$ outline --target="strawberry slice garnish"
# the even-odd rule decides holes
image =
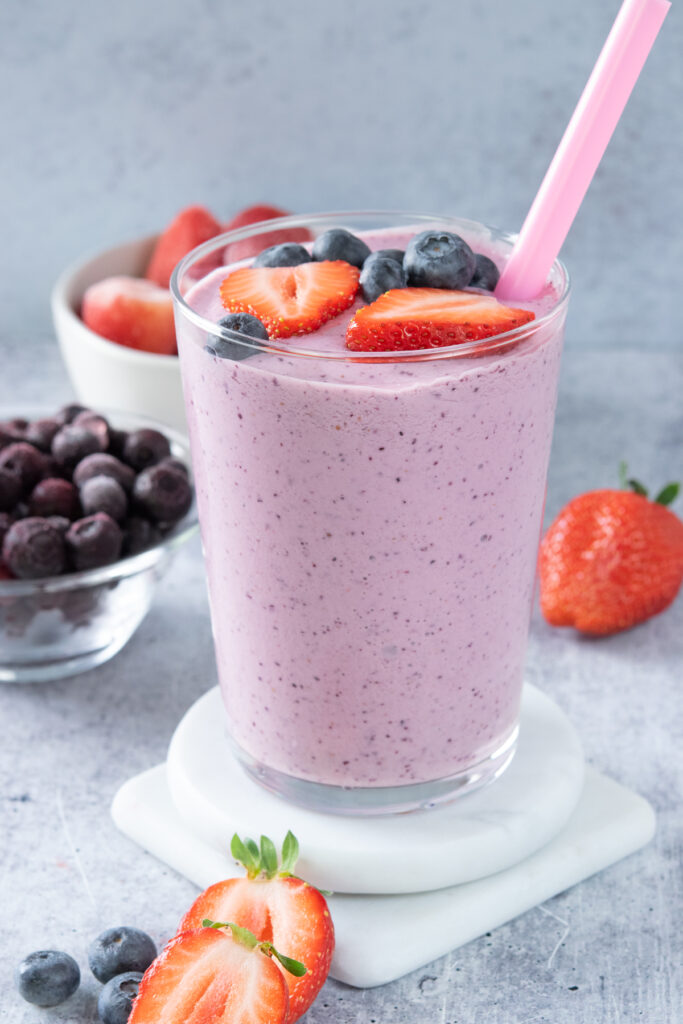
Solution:
[[[320,891],[291,873],[298,856],[298,841],[288,832],[283,845],[281,868],[273,842],[262,836],[260,846],[251,840],[242,841],[235,835],[231,845],[233,856],[247,867],[248,877],[230,879],[214,884],[200,895],[180,923],[179,932],[198,928],[206,918],[215,921],[231,921],[251,931],[259,940],[274,944],[277,948],[307,967],[306,975],[297,977],[288,972],[284,976],[289,989],[290,1008],[287,1024],[291,1024],[304,1014],[315,998],[327,977],[334,947],[334,929],[325,897]]]
[[[358,310],[347,328],[346,347],[355,351],[398,351],[450,346],[488,338],[516,328],[534,319],[534,313],[501,305],[493,296],[471,292],[433,288],[407,288],[389,290],[369,305]]]
[[[357,293],[360,271],[344,261],[321,261],[307,263],[292,267],[261,268],[245,267],[234,271],[225,278],[220,287],[221,300],[226,309],[232,312],[246,312],[256,316],[263,322],[271,338],[283,338],[315,331],[323,324],[349,307]]]
[[[300,973],[304,966],[281,956],[270,943],[260,943],[250,932],[228,923],[220,925],[221,931],[210,921],[208,926],[179,935],[169,943],[144,974],[127,1024],[262,1024],[287,1024],[289,1008],[289,996],[284,976],[272,957]]]

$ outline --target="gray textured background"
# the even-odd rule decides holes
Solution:
[[[86,253],[159,228],[184,204],[203,201],[224,218],[244,205],[268,200],[301,213],[324,209],[391,208],[456,213],[513,230],[519,227],[619,6],[617,0],[430,0],[347,0],[335,4],[313,0],[233,0],[80,2],[76,0],[5,0],[0,7],[0,167],[3,243],[9,261],[0,283],[4,332],[17,345],[49,330],[47,290],[62,266]],[[683,193],[680,170],[683,144],[683,13],[673,7],[563,252],[576,282],[569,336],[578,345],[676,345],[678,285],[683,264]]]
[[[272,201],[296,210],[395,206],[465,214],[513,229],[520,223],[617,9],[617,0],[513,0],[419,2],[288,0],[284,3],[86,3],[6,0],[0,7],[0,205],[5,259],[0,281],[0,404],[65,401],[70,391],[49,327],[48,290],[62,265],[88,252],[158,228],[182,205],[204,201],[224,217],[253,201]],[[364,993],[330,982],[309,1015],[310,1024],[408,1024],[429,1019],[448,1024],[632,1024],[675,1024],[683,1018],[681,903],[681,666],[683,662],[683,598],[650,624],[607,641],[591,642],[546,626],[536,612],[531,635],[528,676],[562,705],[580,730],[590,762],[648,797],[658,812],[658,833],[649,848],[546,903],[508,925],[392,985]],[[167,939],[195,891],[116,832],[107,812],[112,795],[128,776],[163,759],[171,732],[182,713],[215,679],[201,562],[197,546],[181,555],[147,619],[126,649],[114,661],[80,678],[49,686],[0,688],[0,1018],[4,1024],[85,1024],[94,1020],[97,986],[85,967],[86,944],[99,929],[126,921]],[[578,491],[611,483],[620,456],[656,485],[683,472],[683,340],[678,302],[681,268],[682,22],[680,4],[671,13],[564,250],[575,284],[548,491],[548,517]],[[46,943],[71,950],[84,968],[84,986],[73,1000],[48,1014],[24,1004],[11,992],[10,970],[18,957]]]

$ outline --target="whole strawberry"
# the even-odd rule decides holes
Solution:
[[[673,602],[683,582],[683,523],[667,506],[678,496],[679,484],[669,484],[652,501],[639,481],[626,480],[626,467],[621,465],[622,481],[630,490],[604,489],[577,496],[566,505],[550,527],[541,544],[539,565],[541,611],[550,625],[574,627],[582,633],[599,636],[626,630],[661,612]]]
[[[296,838],[288,831],[283,844],[280,867],[275,846],[266,836],[261,837],[260,846],[250,839],[241,840],[237,835],[233,836],[231,850],[234,857],[247,868],[247,877],[229,879],[212,885],[200,895],[180,923],[179,933],[201,928],[205,921],[229,921],[252,932],[259,941],[271,943],[290,957],[306,966],[305,974],[294,975],[287,966],[284,974],[289,992],[289,1008],[286,1024],[291,1024],[306,1012],[327,978],[334,947],[334,929],[325,897],[319,890],[292,874],[298,855],[299,847]]]

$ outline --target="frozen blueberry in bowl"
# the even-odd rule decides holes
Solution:
[[[0,412],[6,444],[0,444],[0,682],[41,682],[81,673],[111,658],[125,645],[148,611],[157,585],[180,546],[198,530],[187,438],[164,425],[135,415],[72,407]]]

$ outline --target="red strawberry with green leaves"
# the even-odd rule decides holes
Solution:
[[[299,844],[290,831],[284,840],[280,867],[274,843],[265,836],[261,837],[260,846],[250,839],[242,840],[236,835],[232,838],[231,853],[247,870],[247,877],[230,879],[212,885],[200,895],[180,923],[179,932],[199,927],[204,920],[231,921],[251,931],[259,940],[269,942],[306,966],[306,974],[298,977],[289,973],[285,975],[289,990],[290,1004],[288,1024],[295,1021],[306,1012],[327,978],[334,948],[334,929],[325,897],[319,890],[292,874],[299,852]]]
[[[127,1024],[259,1024],[287,1024],[289,1011],[289,994],[282,968],[301,976],[305,975],[305,967],[278,952],[270,942],[261,942],[249,931],[234,924],[207,922],[203,927],[177,935],[153,962],[144,974]]]
[[[630,490],[607,489],[590,492],[574,498],[564,507],[550,527],[541,544],[539,564],[541,610],[550,625],[571,626],[588,635],[607,635],[631,628],[666,609],[674,601],[683,581],[683,523],[667,506],[678,496],[679,484],[668,484],[652,501],[646,490],[637,480],[626,480],[626,466],[621,464],[622,481]]]
[[[407,351],[449,346],[485,339],[517,328],[533,320],[536,316],[530,311],[504,306],[491,295],[447,289],[406,287],[387,291],[369,305],[358,310],[351,320],[346,333],[346,347],[354,351]]]
[[[223,281],[220,288],[221,299],[226,310],[233,312],[244,312],[256,316],[265,326],[271,338],[285,338],[315,331],[323,324],[349,307],[353,301],[358,289],[360,271],[348,263],[339,260],[306,263],[291,267],[262,268],[244,267],[232,272]]]

